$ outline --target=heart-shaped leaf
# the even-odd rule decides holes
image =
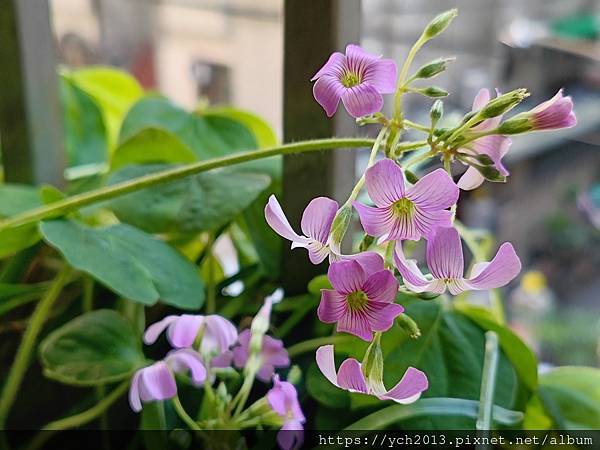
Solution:
[[[144,365],[145,359],[141,349],[140,341],[127,320],[113,310],[97,310],[78,317],[54,331],[44,339],[40,345],[40,357],[44,370],[44,374],[49,378],[68,384],[84,386],[92,386],[115,382],[129,377],[135,370]]]
[[[104,228],[95,229],[73,221],[55,220],[40,223],[40,230],[45,240],[63,254],[72,266],[89,274],[121,296],[148,305],[154,305],[157,301],[184,309],[198,309],[204,302],[204,287],[195,267],[172,247],[134,227],[124,224],[119,224]]]

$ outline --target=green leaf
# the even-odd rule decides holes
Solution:
[[[35,187],[26,185],[14,184],[5,184],[0,186],[0,217],[5,218],[43,205],[39,190]],[[36,225],[29,224],[22,226],[0,231],[0,258],[6,257],[35,244],[41,239]]]
[[[63,116],[65,132],[65,142],[68,158],[68,167],[98,163],[107,163],[108,145],[105,125],[101,110],[91,96],[79,87],[67,76],[60,77],[61,97],[63,108]]]
[[[328,275],[318,275],[312,279],[308,284],[308,292],[316,296],[321,296],[321,289],[332,289],[332,286],[327,276]]]
[[[40,357],[45,376],[66,384],[85,386],[93,386],[116,382],[131,376],[134,371],[144,365],[145,359],[140,347],[140,341],[128,322],[114,310],[97,310],[81,316],[69,322],[46,337],[40,345]]]
[[[124,121],[121,129],[120,138],[121,143],[135,135],[145,128],[157,128],[168,132],[175,136],[185,145],[191,149],[199,160],[203,160],[227,155],[232,153],[256,148],[256,142],[251,132],[243,124],[228,118],[217,116],[210,116],[202,117],[196,114],[190,113],[178,107],[165,98],[156,96],[147,96],[139,101],[132,107]]]
[[[539,380],[540,386],[540,397],[549,415],[553,420],[557,428],[569,430],[584,429],[596,430],[600,428],[600,369],[588,367],[567,366],[555,368],[541,375]]]
[[[455,303],[455,307],[463,314],[476,323],[485,330],[495,331],[498,335],[500,340],[500,345],[502,349],[527,387],[532,390],[537,389],[538,366],[536,357],[532,350],[515,334],[508,328],[498,323],[489,310],[464,303]]]
[[[436,416],[440,417],[455,416],[462,416],[473,420],[477,418],[479,406],[479,401],[451,398],[427,398],[408,405],[393,405],[382,409],[365,417],[345,428],[345,430],[380,430],[401,421],[413,418],[427,417]],[[523,413],[516,411],[509,410],[494,405],[493,416],[495,423],[508,426],[516,426],[523,418]]]
[[[223,169],[203,173],[170,183],[126,195],[111,201],[107,204],[115,213],[119,219],[152,233],[164,233],[168,232],[187,233],[213,230],[226,224],[251,204],[270,183],[270,179],[265,175],[237,171],[233,169]],[[110,178],[110,183],[116,183],[157,171],[164,170],[168,165],[156,165],[128,166],[118,171]]]
[[[108,135],[109,149],[113,149],[116,144],[119,132],[123,119],[130,108],[143,94],[143,90],[135,78],[123,71],[107,67],[91,67],[70,72],[68,76],[74,84],[93,98],[101,110]]]
[[[196,156],[189,147],[184,144],[174,135],[162,129],[152,127],[143,129],[138,132],[127,139],[119,145],[112,156],[111,165],[111,169],[115,170],[130,164],[144,164],[164,162],[175,163],[190,163],[197,160]]]
[[[119,295],[142,304],[152,305],[159,301],[179,308],[192,310],[200,308],[204,300],[204,287],[195,266],[174,249],[164,242],[156,239],[140,230],[125,224],[119,224],[104,228],[94,229],[73,221],[54,220],[40,223],[40,230],[45,240],[60,252],[73,267],[89,274]]]
[[[256,142],[259,148],[264,148],[276,146],[279,143],[277,137],[274,131],[267,122],[260,117],[248,111],[230,107],[216,107],[199,114],[206,116],[219,116],[237,121],[244,125],[253,135]]]

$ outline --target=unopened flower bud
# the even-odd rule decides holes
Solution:
[[[529,96],[529,94],[526,89],[518,89],[496,97],[489,102],[478,112],[478,117],[486,119],[499,116],[511,110]]]
[[[444,31],[458,14],[458,10],[455,8],[440,14],[433,19],[426,27],[423,33],[423,37],[427,39],[431,39]]]
[[[404,331],[413,339],[417,339],[421,336],[421,332],[418,326],[414,320],[409,316],[404,313],[399,315],[396,319],[397,323],[402,329]]]
[[[484,166],[471,163],[470,165],[478,170],[485,179],[492,182],[502,182],[502,183],[506,182],[506,176],[502,175],[495,167],[491,166]]]
[[[440,100],[436,100],[433,104],[430,110],[430,117],[432,125],[432,127],[436,127],[435,126],[442,116],[443,114],[443,102]]]
[[[532,123],[528,118],[521,114],[520,114],[504,122],[499,126],[497,130],[498,134],[507,135],[511,135],[529,132],[529,131],[533,130],[534,127]]]
[[[352,217],[353,211],[351,204],[344,204],[338,211],[332,223],[329,241],[331,250],[335,253],[340,254],[341,252],[341,244],[349,226]]]
[[[409,183],[414,184],[418,182],[419,181],[419,177],[415,175],[412,171],[405,169],[404,170],[404,174],[406,178],[406,179]]]
[[[302,371],[298,365],[293,365],[289,371],[287,377],[287,381],[293,384],[299,384],[302,378]]]
[[[375,239],[372,235],[365,234],[363,238],[359,244],[358,249],[360,253],[367,251],[373,243],[374,243]]]
[[[386,390],[383,381],[383,356],[380,342],[381,336],[381,332],[376,332],[373,339],[366,352],[361,366],[367,384],[373,392],[385,392]]]
[[[420,79],[424,79],[431,78],[446,70],[448,63],[454,61],[455,58],[440,58],[426,64],[418,69],[414,76],[411,78]]]
[[[449,93],[443,89],[439,87],[435,86],[420,89],[416,89],[415,92],[417,92],[425,96],[432,98],[436,98],[445,97],[449,95]]]

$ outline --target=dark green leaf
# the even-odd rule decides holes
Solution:
[[[55,220],[40,223],[40,230],[45,240],[63,254],[69,263],[75,268],[86,272],[123,297],[148,305],[154,304],[158,301],[184,309],[198,309],[204,302],[204,287],[195,267],[177,251],[164,242],[156,239],[140,230],[125,224],[96,229],[71,221]]]
[[[48,335],[40,345],[40,357],[44,370],[44,374],[49,378],[68,384],[86,386],[100,385],[114,382],[130,377],[135,370],[144,365],[145,358],[140,348],[140,341],[128,322],[113,310],[97,310],[74,319]]]

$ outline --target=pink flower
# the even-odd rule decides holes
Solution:
[[[433,238],[427,242],[426,260],[433,279],[426,278],[418,268],[415,260],[407,260],[404,255],[400,244],[396,246],[395,262],[406,286],[414,292],[431,292],[441,294],[448,288],[451,294],[456,295],[467,290],[487,290],[504,286],[517,276],[521,269],[521,263],[511,243],[505,243],[501,245],[496,255],[491,262],[478,263],[474,265],[469,278],[464,278],[464,262],[462,248],[459,233],[453,228],[439,228]]]
[[[228,350],[230,346],[236,342],[238,336],[236,327],[228,320],[218,315],[210,315],[206,316],[185,314],[180,316],[172,315],[168,316],[148,327],[144,335],[144,342],[149,345],[155,342],[163,331],[167,329],[167,337],[171,345],[175,348],[187,348],[192,347],[200,332],[202,331],[202,337],[200,347],[201,354],[207,355],[211,353],[216,354],[220,354]]]
[[[314,264],[320,264],[331,253],[328,242],[331,226],[338,209],[338,203],[326,197],[319,197],[312,200],[303,212],[301,223],[301,228],[304,236],[298,235],[292,228],[275,196],[271,195],[265,209],[265,219],[272,229],[281,236],[292,241],[292,248],[302,247],[308,250],[310,261]]]
[[[350,115],[356,118],[380,111],[383,106],[383,94],[394,93],[396,86],[397,70],[395,62],[390,59],[386,59],[367,53],[360,47],[356,45],[347,45],[345,55],[339,52],[333,53],[327,62],[315,75],[310,81],[316,80],[313,89],[313,94],[318,103],[323,107],[329,118],[336,112],[340,99]]]
[[[277,437],[277,441],[280,447],[285,450],[289,450],[298,448],[302,445],[303,439],[303,425],[305,418],[298,400],[296,388],[290,383],[280,380],[278,375],[274,375],[273,380],[274,386],[268,392],[266,397],[268,402],[271,407],[284,421],[282,428]]]
[[[136,412],[142,411],[142,402],[146,402],[165,400],[175,397],[177,393],[177,387],[173,373],[190,371],[192,380],[195,385],[201,385],[206,378],[206,370],[198,354],[194,351],[190,349],[182,349],[171,351],[164,360],[156,362],[150,366],[141,369],[135,372],[131,384],[129,392],[129,402],[132,409]]]
[[[564,128],[571,128],[577,124],[577,120],[573,110],[573,103],[571,97],[563,95],[563,89],[560,89],[554,97],[540,104],[528,112],[523,114],[530,116],[530,121],[534,130],[554,130]]]
[[[333,384],[337,387],[352,392],[372,395],[382,400],[392,400],[398,403],[405,404],[413,403],[420,398],[422,392],[428,388],[428,381],[426,375],[421,371],[413,367],[409,367],[399,382],[391,389],[386,391],[382,385],[379,391],[368,385],[361,368],[361,363],[353,358],[346,359],[340,366],[336,374],[334,355],[334,349],[333,345],[326,345],[317,349],[316,356],[316,361],[319,368],[325,377]]]
[[[394,303],[399,286],[398,282],[390,271],[384,269],[383,260],[379,255],[371,253],[365,258],[360,256],[356,259],[350,260],[345,260],[331,264],[328,271],[328,277],[334,289],[322,289],[321,301],[317,311],[319,319],[326,323],[337,323],[337,331],[344,331],[355,335],[366,341],[371,341],[373,331],[386,331],[391,327],[396,316],[403,312],[403,307]],[[374,255],[376,263],[373,262]]]
[[[283,342],[270,336],[264,335],[262,342],[262,346],[260,354],[261,366],[257,374],[257,378],[267,383],[274,375],[275,368],[283,368],[289,366],[290,362],[287,350],[283,347]],[[242,368],[246,365],[249,355],[249,347],[251,335],[250,330],[246,329],[240,333],[238,340],[240,345],[234,347],[232,351],[233,361],[234,365],[238,368]]]
[[[477,139],[467,144],[459,150],[469,153],[482,154],[489,156],[493,163],[494,168],[503,176],[508,176],[509,172],[502,163],[501,159],[507,154],[512,143],[510,138],[500,135],[489,135]],[[467,190],[471,190],[476,188],[482,184],[485,179],[477,169],[471,166],[466,171],[461,177],[457,184],[460,189]],[[502,119],[502,115],[493,118],[487,119],[472,129],[475,132],[483,132],[492,130],[498,127]],[[478,111],[490,101],[490,92],[486,89],[481,89],[475,98],[473,104],[473,111]]]
[[[389,159],[385,159],[378,162],[367,170],[365,176],[365,184],[371,200],[375,203],[375,207],[369,207],[357,202],[352,203],[359,213],[360,220],[365,231],[370,235],[378,237],[380,242],[409,239],[418,240],[423,236],[427,237],[438,227],[451,225],[451,213],[447,208],[456,203],[459,195],[459,189],[448,174],[442,169],[438,169],[423,177],[415,185],[408,185],[402,170],[396,163]]]

